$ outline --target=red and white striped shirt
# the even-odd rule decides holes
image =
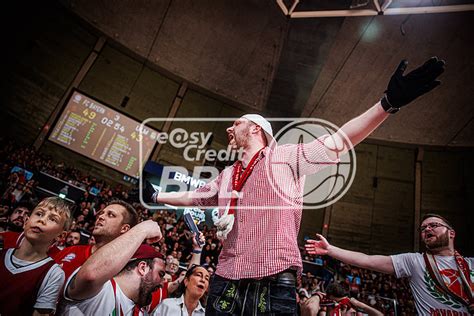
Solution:
[[[316,173],[326,166],[337,162],[330,159],[327,154],[321,138],[306,144],[293,144],[278,146],[271,149],[267,147],[261,153],[261,157],[240,192],[235,215],[235,220],[233,228],[223,243],[223,248],[220,254],[216,274],[229,279],[260,278],[276,274],[291,267],[301,271],[302,267],[301,257],[297,243],[297,236],[299,231],[302,214],[305,175]],[[220,215],[222,215],[230,199],[232,190],[232,173],[235,166],[230,166],[221,172],[218,177],[193,193],[193,204],[201,208],[209,208],[218,206]]]

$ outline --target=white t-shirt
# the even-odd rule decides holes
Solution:
[[[65,278],[64,272],[62,270],[56,263],[47,272],[38,291],[36,301],[34,305],[34,309],[50,309],[54,311],[56,310],[56,305],[59,294]],[[13,255],[14,248],[10,248],[6,253],[4,262],[7,269],[13,274],[15,274],[35,269],[53,259],[49,258],[36,262],[25,261],[17,258]]]
[[[73,316],[92,315],[99,315],[103,316],[112,315],[133,315],[133,311],[135,303],[123,293],[118,283],[116,283],[116,296],[114,296],[114,290],[111,281],[106,282],[99,293],[92,297],[81,301],[77,301],[69,298],[66,295],[66,289],[69,283],[79,270],[78,268],[68,280],[64,292],[64,298],[59,306],[57,315],[69,315]],[[141,310],[139,315],[144,315]],[[123,311],[123,314],[119,311]]]
[[[162,301],[154,311],[153,316],[205,316],[205,310],[202,306],[198,300],[198,306],[194,310],[191,315],[188,314],[187,309],[184,303],[184,295],[180,296],[182,297],[176,298],[169,298]]]
[[[410,277],[410,285],[415,301],[418,314],[423,315],[469,315],[468,311],[465,305],[458,302],[444,293],[439,292],[435,287],[435,283],[430,276],[424,261],[423,255],[419,253],[406,253],[392,256],[391,257],[397,278],[406,277]],[[459,295],[463,295],[464,288],[459,273],[454,256],[434,256],[441,274],[448,288]],[[471,280],[474,281],[474,258],[465,258],[469,266]]]

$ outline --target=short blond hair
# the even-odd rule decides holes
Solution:
[[[45,207],[51,210],[53,210],[57,212],[60,216],[64,216],[65,220],[63,228],[65,230],[69,230],[70,226],[71,226],[72,220],[71,207],[70,209],[71,204],[63,199],[58,197],[47,197],[38,203],[38,204],[35,208],[35,209],[39,207]]]

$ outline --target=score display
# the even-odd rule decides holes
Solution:
[[[142,143],[143,162],[147,161],[155,145],[159,132],[146,126],[141,129],[141,123],[121,113],[116,111],[89,97],[74,90],[50,135],[49,140],[132,177],[138,177],[140,168],[139,163],[139,155],[140,139]]]

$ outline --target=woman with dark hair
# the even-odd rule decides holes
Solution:
[[[169,298],[164,300],[153,313],[154,316],[163,316],[167,315],[174,316],[178,315],[185,316],[201,316],[205,315],[205,308],[201,305],[200,300],[206,292],[209,284],[209,272],[203,267],[199,265],[193,265],[188,270],[183,281],[177,291],[179,296],[176,298]]]

